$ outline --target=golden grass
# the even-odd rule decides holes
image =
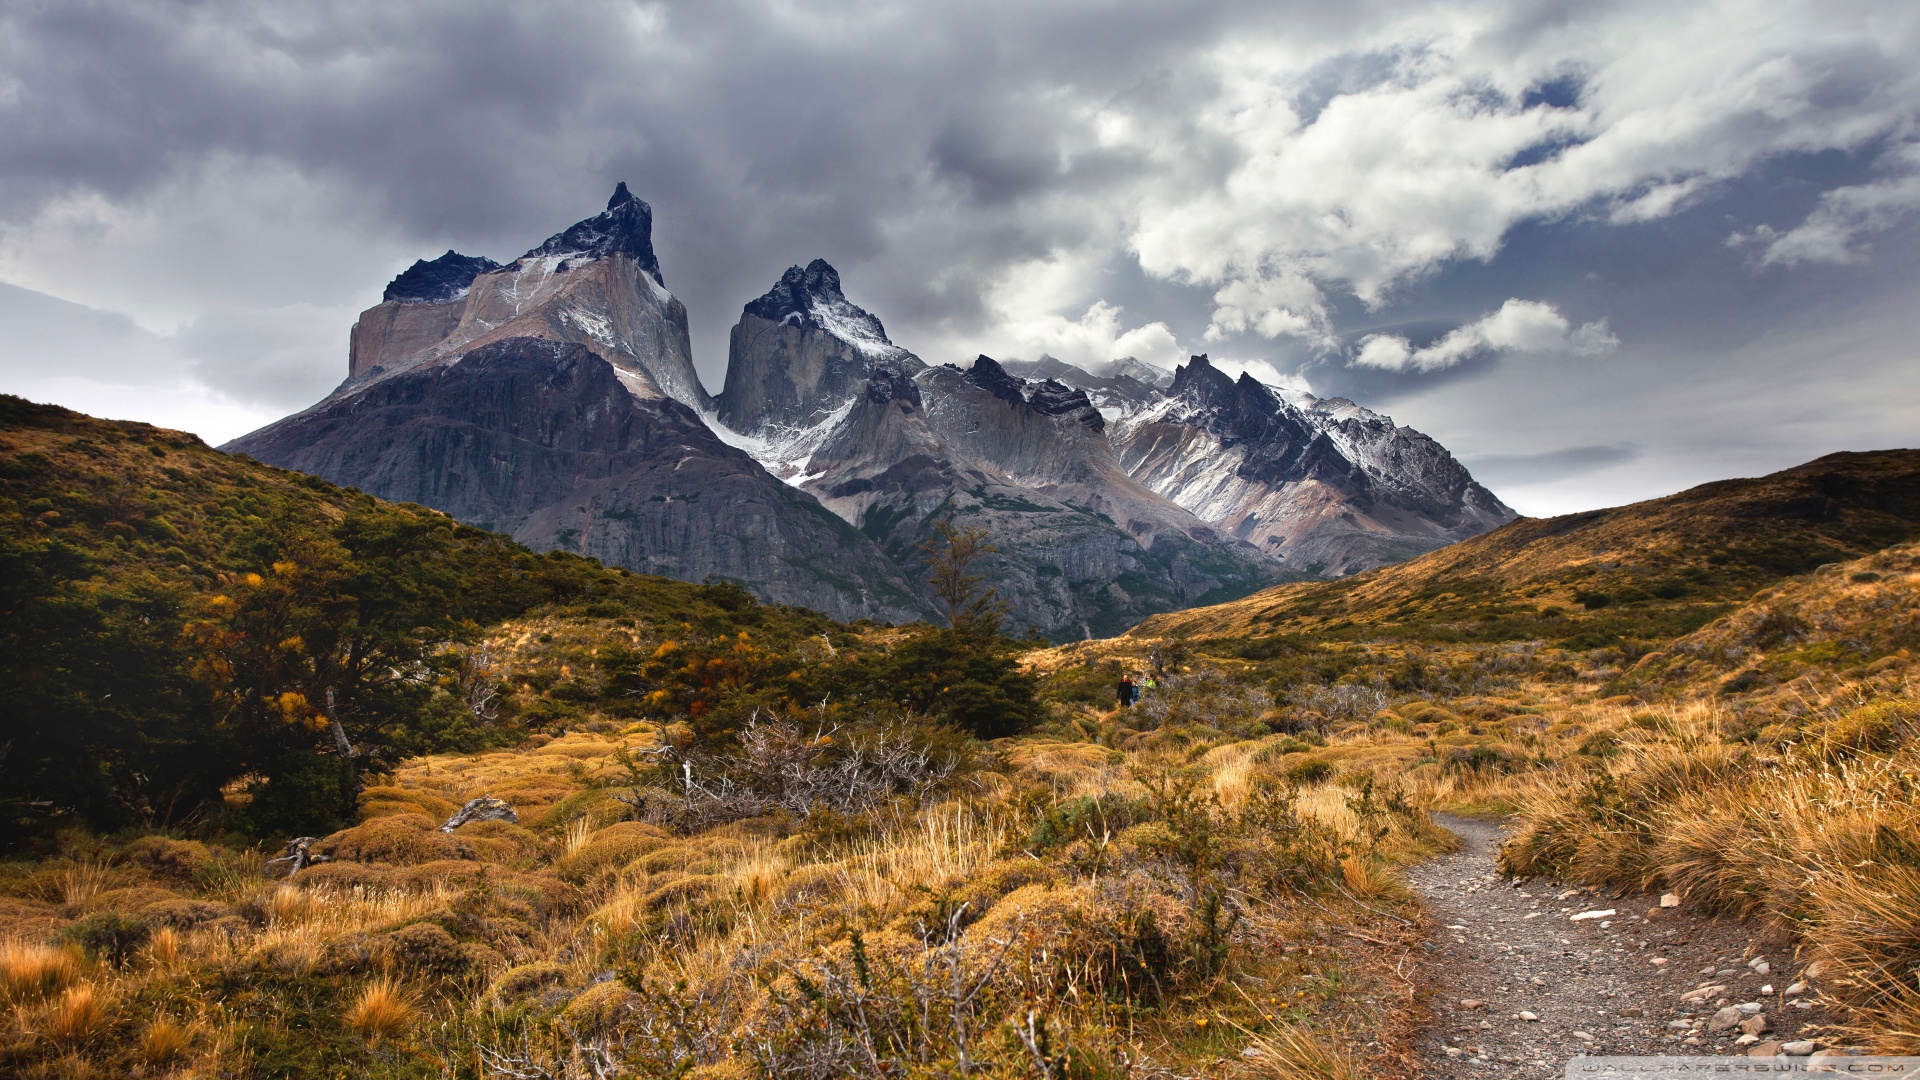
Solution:
[[[1319,1080],[1362,1080],[1364,1075],[1348,1053],[1328,1045],[1323,1038],[1300,1026],[1290,1025],[1272,1033],[1251,1035],[1248,1047],[1257,1052],[1249,1058],[1249,1075]]]
[[[70,986],[80,977],[83,967],[82,959],[74,952],[37,943],[9,941],[0,944],[0,1004],[13,1005],[41,1000]]]
[[[174,928],[164,926],[154,931],[148,943],[147,952],[149,960],[157,966],[163,968],[171,968],[179,965],[185,958],[185,943],[182,937]]]
[[[587,845],[594,831],[594,825],[590,818],[582,816],[568,822],[564,834],[564,854],[569,857],[574,856]]]
[[[81,1044],[99,1034],[110,1022],[106,993],[89,983],[79,983],[67,988],[46,1010],[40,1025],[41,1032],[56,1044]]]
[[[369,1045],[377,1045],[395,1040],[405,1035],[412,1025],[417,1011],[412,996],[402,984],[389,978],[381,978],[367,985],[356,998],[345,1014],[346,1023]]]
[[[191,1035],[185,1027],[166,1017],[161,1017],[148,1024],[141,1033],[137,1053],[146,1064],[156,1067],[162,1067],[186,1056],[191,1044]]]

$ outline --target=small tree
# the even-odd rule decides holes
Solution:
[[[951,628],[969,638],[989,639],[998,636],[1008,609],[991,586],[984,586],[985,576],[974,571],[974,565],[984,556],[998,551],[987,542],[987,531],[978,527],[959,528],[949,516],[932,522],[938,538],[919,545],[928,557],[929,581],[944,607]]]

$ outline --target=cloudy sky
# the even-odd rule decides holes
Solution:
[[[824,256],[899,342],[933,362],[1051,354],[1082,363],[1129,355],[1168,366],[1192,353],[1376,408],[1438,437],[1515,507],[1535,515],[1629,501],[1719,477],[1762,473],[1835,450],[1920,445],[1920,6],[1909,0],[1445,0],[1441,2],[978,0],[966,4],[856,0],[198,2],[0,0],[0,390],[226,439],[317,400],[345,374],[347,328],[399,269],[450,248],[506,260],[601,206],[617,179],[651,202],[666,283],[688,304],[702,376],[719,387],[728,325],[786,266]]]

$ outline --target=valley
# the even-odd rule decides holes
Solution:
[[[19,1076],[1144,1076],[1547,1075],[1577,1053],[1619,1048],[1783,1053],[1911,1050],[1912,888],[1916,530],[1915,452],[1859,453],[1594,514],[1514,524],[1405,563],[1156,618],[1122,636],[1054,645],[1013,639],[964,550],[986,536],[955,523],[928,555],[949,572],[953,626],[852,622],[760,602],[735,585],[652,578],[561,551],[539,553],[448,518],[210,449],[186,435],[8,400],[0,424],[9,635],[0,672],[16,721],[0,776],[15,841],[0,864],[0,1062]],[[1122,672],[1155,680],[1131,709],[1113,706]],[[506,812],[460,825],[457,811],[485,795]]]

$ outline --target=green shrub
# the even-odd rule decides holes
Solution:
[[[100,912],[83,918],[61,932],[61,939],[78,946],[99,959],[117,965],[122,964],[150,939],[152,929],[146,922],[134,916],[118,912]]]

